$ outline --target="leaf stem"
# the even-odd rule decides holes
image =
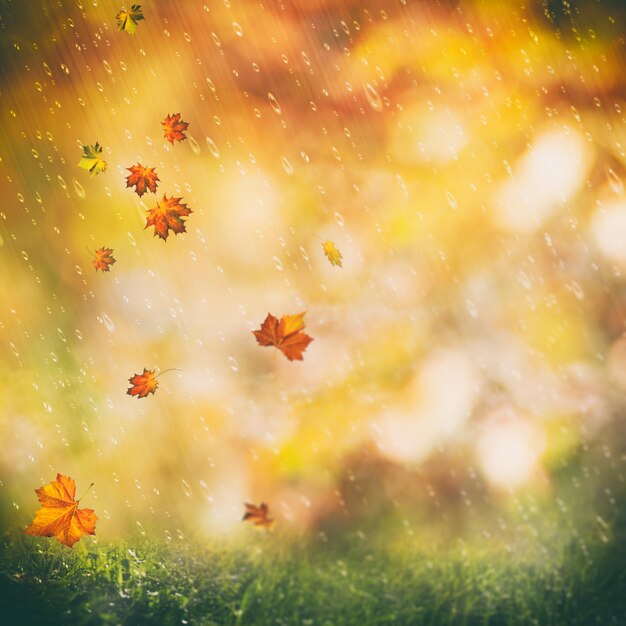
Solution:
[[[162,373],[163,374],[167,372],[174,371],[182,372],[184,370],[177,368],[170,368],[160,372],[154,377],[155,379],[159,377]]]
[[[87,489],[83,494],[77,501],[78,502],[85,496],[94,485],[95,483],[92,482]]]

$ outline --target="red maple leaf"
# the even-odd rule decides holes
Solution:
[[[158,235],[161,239],[166,240],[170,230],[176,234],[186,232],[184,217],[189,215],[192,211],[186,205],[181,203],[182,198],[167,198],[165,194],[162,200],[158,202],[157,206],[149,210],[146,222],[146,228],[150,226],[154,226],[154,235]]]
[[[181,119],[181,113],[170,115],[168,115],[162,123],[161,122],[164,132],[164,138],[173,144],[175,140],[182,141],[187,138],[184,132],[188,129],[189,124]]]
[[[139,163],[126,169],[132,173],[126,177],[127,188],[130,187],[135,186],[135,191],[140,197],[148,190],[153,193],[155,193],[157,188],[157,183],[159,179],[154,168],[144,167]]]
[[[313,339],[307,334],[302,331],[305,326],[303,319],[305,312],[294,315],[285,315],[279,320],[268,312],[267,316],[259,330],[252,331],[257,340],[258,344],[262,346],[273,346],[280,350],[290,361],[297,360],[303,360],[303,353],[309,344]]]

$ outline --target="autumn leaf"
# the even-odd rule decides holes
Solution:
[[[269,517],[269,508],[267,504],[261,501],[260,507],[249,503],[244,503],[246,510],[242,519],[242,521],[247,521],[251,523],[256,527],[265,528],[270,529],[274,523],[274,519]]]
[[[131,384],[131,386],[127,391],[127,395],[136,396],[139,398],[146,398],[150,393],[154,394],[158,386],[158,381],[156,380],[155,371],[144,368],[143,373],[141,374],[136,374],[128,380]]]
[[[184,133],[188,128],[189,124],[181,119],[181,113],[170,115],[168,115],[162,123],[161,122],[164,132],[164,138],[173,144],[175,140],[183,142],[187,137]]]
[[[93,265],[96,270],[101,270],[102,272],[106,272],[110,271],[110,266],[116,262],[116,259],[112,256],[113,250],[105,247],[101,247],[95,251]]]
[[[338,250],[333,241],[327,240],[322,243],[324,253],[332,265],[342,267],[342,253]]]
[[[92,509],[78,509],[79,500],[75,500],[76,486],[74,480],[67,476],[57,474],[55,481],[35,491],[42,506],[36,513],[32,523],[24,530],[25,534],[38,536],[55,537],[64,545],[71,548],[85,534],[95,535],[95,526],[98,518]]]
[[[150,393],[154,394],[158,386],[157,378],[164,373],[171,371],[181,371],[175,368],[164,370],[155,375],[155,370],[148,370],[145,367],[142,374],[136,374],[128,380],[131,384],[131,386],[127,391],[127,395],[136,396],[139,398],[147,397]]]
[[[161,239],[166,240],[170,230],[176,234],[182,233],[186,232],[184,217],[189,215],[192,211],[186,205],[181,203],[182,198],[167,198],[165,194],[162,200],[158,202],[157,206],[149,210],[146,222],[146,229],[150,226],[154,226],[154,236],[158,235]]]
[[[141,5],[137,5],[133,4],[130,10],[121,9],[116,16],[118,23],[118,31],[125,31],[133,35],[138,25],[138,21],[145,19],[142,12]]]
[[[126,169],[132,173],[126,177],[126,188],[135,186],[135,191],[140,197],[147,191],[154,193],[156,193],[157,185],[159,179],[154,168],[144,167],[139,163]]]
[[[97,141],[94,145],[90,145],[82,146],[83,151],[83,155],[79,161],[78,166],[88,171],[93,176],[105,171],[107,166],[106,162],[101,158],[102,148]]]
[[[295,315],[285,315],[279,320],[269,313],[261,326],[260,330],[252,331],[259,345],[264,346],[273,346],[280,350],[290,361],[297,360],[303,360],[302,354],[313,339],[308,335],[302,331],[305,325],[303,319],[305,312]]]

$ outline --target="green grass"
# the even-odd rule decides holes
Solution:
[[[145,541],[115,545],[96,544],[83,541],[71,551],[52,541],[10,534],[0,545],[0,612],[2,624],[140,624],[166,626],[171,624],[312,625],[429,625],[458,624],[472,626],[523,624],[555,625],[626,624],[626,581],[623,543],[604,543],[600,540],[534,544],[514,553],[504,545],[469,548],[460,542],[455,549],[421,551],[406,547],[370,547],[366,539],[298,541],[260,534],[244,545],[208,546],[198,541],[164,545]]]

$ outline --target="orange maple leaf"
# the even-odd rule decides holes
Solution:
[[[164,132],[164,138],[173,144],[175,140],[183,142],[187,137],[184,133],[188,128],[189,124],[181,119],[181,113],[170,115],[168,115],[162,123],[161,122]]]
[[[302,331],[305,325],[303,319],[305,312],[294,315],[285,315],[279,320],[270,313],[268,313],[266,318],[259,330],[252,331],[257,340],[258,344],[262,346],[273,346],[280,350],[290,361],[297,360],[303,360],[302,354],[313,339],[308,335]]]
[[[157,206],[149,210],[146,222],[146,229],[150,226],[154,226],[154,236],[158,235],[161,239],[166,240],[170,230],[176,234],[186,232],[185,223],[182,218],[189,215],[192,212],[187,205],[181,203],[182,198],[168,197],[164,195],[162,200],[157,203]]]
[[[132,173],[126,177],[126,188],[135,186],[135,191],[140,197],[148,190],[153,193],[156,193],[157,183],[160,180],[155,172],[155,168],[144,167],[139,163],[126,169]]]
[[[269,508],[267,504],[261,501],[260,507],[249,503],[244,503],[246,510],[242,519],[242,521],[248,521],[257,527],[270,529],[274,524],[274,519],[269,517]]]
[[[55,537],[63,544],[71,548],[85,534],[95,535],[95,526],[98,518],[92,509],[78,509],[79,500],[75,500],[76,486],[74,480],[67,476],[57,474],[55,481],[35,491],[42,506],[36,513],[32,523],[24,530],[25,534],[38,536]]]
[[[101,270],[102,272],[106,272],[110,271],[110,266],[116,262],[116,259],[112,256],[113,251],[111,248],[101,247],[95,251],[94,256],[93,265],[96,271]]]
[[[172,368],[162,371],[155,375],[155,370],[148,370],[145,367],[142,374],[136,374],[128,380],[131,384],[131,386],[127,391],[127,395],[136,396],[139,398],[147,397],[150,393],[154,394],[158,386],[158,382],[156,379],[161,375],[169,371],[181,371],[176,368]]]
[[[131,386],[127,391],[127,395],[136,396],[139,398],[147,397],[150,393],[154,394],[158,386],[158,381],[156,380],[155,371],[144,368],[143,374],[136,374],[128,380],[131,384]]]

